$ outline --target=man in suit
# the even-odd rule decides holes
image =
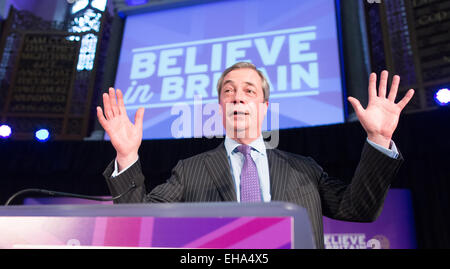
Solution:
[[[261,127],[267,111],[270,91],[267,79],[253,64],[240,62],[225,70],[218,82],[218,95],[226,137],[223,143],[215,149],[178,162],[167,182],[154,188],[150,193],[146,193],[145,181],[138,158],[138,151],[142,138],[142,128],[144,109],[140,108],[136,113],[134,125],[130,122],[126,113],[121,91],[112,89],[103,95],[104,111],[98,106],[97,113],[99,121],[108,134],[117,153],[116,158],[107,168],[104,175],[113,196],[123,193],[132,186],[137,186],[117,201],[121,203],[159,202],[205,202],[222,201],[255,202],[284,201],[297,204],[307,209],[310,219],[317,248],[324,248],[322,215],[337,219],[363,222],[374,221],[381,211],[385,196],[390,185],[403,160],[391,138],[398,123],[400,113],[414,94],[413,90],[408,91],[404,98],[396,104],[395,100],[400,78],[395,76],[388,96],[386,97],[388,71],[382,71],[378,95],[376,88],[376,74],[371,74],[369,84],[369,104],[365,110],[355,98],[348,98],[368,136],[361,155],[361,159],[350,184],[329,176],[310,158],[274,149],[266,149],[261,133]]]

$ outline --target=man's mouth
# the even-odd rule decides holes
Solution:
[[[247,112],[239,111],[235,111],[234,110],[233,115],[249,115],[249,113]]]

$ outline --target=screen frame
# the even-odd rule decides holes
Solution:
[[[121,36],[117,40],[117,50],[118,48],[117,57],[114,66],[113,86],[115,84],[119,63],[126,21],[129,16],[152,13],[170,9],[179,8],[218,2],[223,2],[226,0],[170,0],[162,3],[148,2],[147,4],[119,9],[117,13],[121,19],[121,32],[116,34]],[[341,83],[341,97],[343,118],[343,122],[328,124],[316,125],[304,127],[288,128],[289,129],[306,128],[317,127],[325,125],[342,124],[347,123],[349,115],[348,112],[348,103],[346,102],[347,94],[347,87],[345,69],[345,63],[343,43],[342,21],[341,6],[341,0],[334,0],[337,38],[337,45],[339,61],[339,67]],[[147,140],[162,140],[160,139],[144,139]],[[194,139],[194,137],[185,139]],[[279,128],[282,130],[286,128]]]

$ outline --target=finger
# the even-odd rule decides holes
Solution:
[[[105,131],[106,131],[107,127],[107,121],[103,114],[103,112],[100,106],[97,106],[97,115],[99,122]]]
[[[144,113],[145,109],[142,107],[138,109],[135,115],[135,126],[140,129],[142,130],[143,122]]]
[[[126,114],[126,109],[124,104],[123,95],[121,91],[122,90],[117,89],[117,93],[116,91],[117,97],[118,109],[120,114]]]
[[[115,89],[111,87],[110,89],[109,87],[109,94],[110,102],[112,111],[114,115],[115,116],[119,116],[120,114],[118,109],[117,102],[116,98]]]
[[[381,74],[380,79],[379,89],[378,96],[381,97],[385,98],[386,97],[386,93],[388,77],[388,71],[384,70],[383,70]]]
[[[389,100],[393,102],[395,101],[397,94],[400,81],[400,77],[397,75],[396,74],[393,78],[393,82],[392,82],[388,97],[388,101]]]
[[[360,103],[359,100],[353,97],[348,97],[348,101],[349,101],[358,117],[364,112],[364,109]]]
[[[376,73],[371,73],[370,77],[369,78],[369,84],[368,88],[369,100],[370,102],[370,99],[375,97],[377,96],[376,89],[376,83],[377,77]]]
[[[113,113],[111,109],[111,107],[109,95],[108,93],[104,93],[103,95],[103,99],[104,113],[107,119],[109,120],[113,118]]]
[[[414,94],[414,90],[412,89],[410,89],[405,95],[397,104],[401,109],[402,111],[404,108],[412,98]]]

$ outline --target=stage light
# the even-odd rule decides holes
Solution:
[[[50,135],[49,131],[46,129],[39,129],[37,132],[36,130],[35,137],[38,141],[43,142],[47,141],[49,139]]]
[[[6,126],[5,124],[0,126],[0,138],[1,138],[5,139],[10,137],[12,133],[11,127],[7,125]]]
[[[435,95],[435,99],[438,104],[442,106],[447,105],[450,103],[450,90],[447,88],[443,88],[436,91]]]
[[[147,3],[148,3],[149,0],[127,0],[125,1],[128,6],[134,6],[143,5]]]

